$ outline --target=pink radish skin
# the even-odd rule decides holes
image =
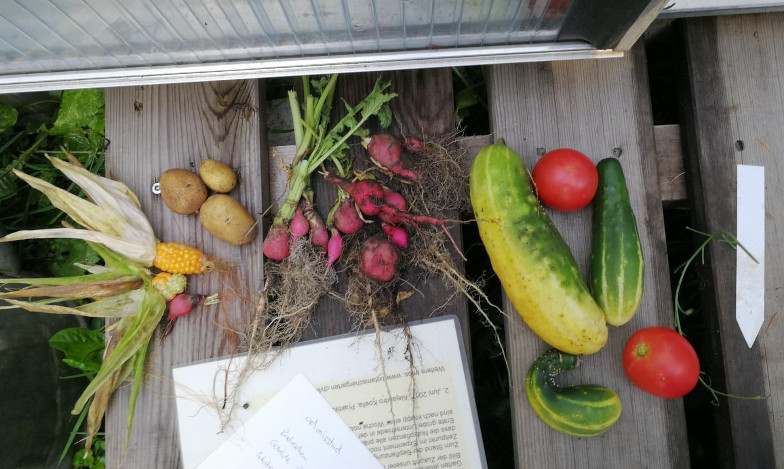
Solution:
[[[362,140],[372,161],[382,168],[408,179],[414,180],[418,179],[418,174],[409,168],[407,163],[404,159],[402,153],[403,146],[394,136],[387,134],[378,134]]]
[[[334,226],[340,231],[345,234],[352,234],[361,229],[364,225],[364,220],[360,217],[355,203],[349,198],[345,198],[337,210],[334,215]]]
[[[352,182],[327,174],[324,179],[329,182],[337,184],[346,191],[355,202],[362,213],[371,216],[377,215],[381,210],[380,206],[384,196],[383,186],[378,182],[374,180],[363,180]]]
[[[205,295],[193,295],[182,293],[177,295],[171,300],[169,301],[167,306],[168,312],[168,322],[161,336],[166,337],[172,328],[177,319],[189,315],[195,306],[201,306],[209,297]]]
[[[301,207],[298,206],[292,219],[290,223],[290,231],[292,235],[292,242],[296,242],[297,239],[301,237],[306,235],[309,231],[310,225],[307,219],[303,215]]]
[[[323,220],[319,214],[315,210],[312,203],[306,199],[302,201],[303,216],[308,220],[310,228],[310,240],[313,245],[326,249],[329,238],[329,233]]]
[[[362,242],[358,267],[361,272],[369,278],[375,281],[382,282],[387,282],[395,278],[398,272],[400,261],[400,253],[397,247],[391,242],[380,236],[374,236]]]
[[[342,254],[343,246],[343,241],[341,236],[338,230],[333,227],[331,231],[331,236],[327,245],[327,261],[328,259],[327,270],[328,270],[340,256]]]
[[[408,243],[408,233],[404,228],[387,224],[382,224],[382,229],[385,234],[388,238],[391,241],[397,246],[403,248],[407,247]]]
[[[407,204],[405,198],[399,193],[385,187],[384,188],[384,202],[396,208],[401,212],[407,212]],[[393,214],[386,212],[382,209],[381,213],[378,215],[381,221],[391,224],[397,224],[401,223],[401,220]]]
[[[419,153],[423,151],[424,147],[423,142],[415,137],[406,137],[403,142],[403,146],[411,153]]]
[[[282,225],[273,225],[270,229],[263,243],[263,254],[268,258],[275,261],[280,261],[288,257],[290,253],[290,235],[286,226]]]

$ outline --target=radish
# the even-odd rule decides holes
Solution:
[[[298,238],[305,235],[309,232],[310,226],[309,222],[303,215],[301,207],[298,206],[292,219],[290,223],[290,230],[293,237],[292,242],[296,242]]]
[[[344,234],[352,234],[361,229],[364,225],[364,221],[359,215],[356,204],[349,198],[344,198],[334,215],[334,226]]]
[[[192,311],[194,306],[209,305],[220,303],[218,295],[193,295],[182,293],[177,295],[169,301],[167,306],[168,312],[167,318],[169,322],[166,326],[162,335],[164,337],[169,333],[177,319],[189,315]]]
[[[394,136],[387,134],[379,134],[363,139],[362,144],[366,147],[371,160],[377,165],[382,168],[408,179],[414,180],[418,179],[418,174],[409,168],[409,164],[404,158],[402,152],[403,148],[401,144]]]
[[[290,233],[285,225],[272,225],[263,243],[263,254],[271,260],[280,261],[288,257],[290,253]]]
[[[361,246],[358,266],[360,271],[370,279],[380,282],[387,282],[393,279],[397,275],[400,262],[400,253],[397,247],[391,242],[381,236],[377,235],[369,238],[364,241]]]
[[[405,198],[399,193],[385,187],[384,188],[384,201],[385,203],[397,208],[401,212],[407,212],[407,204]],[[397,224],[401,223],[401,220],[393,214],[384,212],[382,208],[382,212],[378,215],[381,221],[391,224]]]
[[[376,215],[382,211],[380,207],[384,198],[383,186],[378,181],[365,179],[353,182],[337,177],[327,172],[324,179],[329,182],[337,184],[348,193],[350,197],[354,200],[359,209],[363,214],[371,216]]]
[[[329,238],[329,233],[323,220],[319,214],[316,211],[313,204],[307,196],[303,197],[302,206],[303,214],[309,223],[310,229],[310,240],[312,244],[326,249]]]
[[[406,137],[403,142],[403,146],[411,153],[419,153],[423,151],[424,147],[423,142],[415,137]]]
[[[327,245],[327,261],[328,259],[327,270],[338,259],[342,252],[343,248],[343,241],[341,236],[338,230],[333,227],[331,231],[331,236]]]
[[[407,247],[408,243],[408,232],[404,228],[396,226],[391,225],[384,223],[382,225],[382,229],[385,234],[388,238],[391,241],[397,246],[403,248]]]

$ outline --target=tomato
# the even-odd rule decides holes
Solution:
[[[665,398],[676,398],[684,396],[695,387],[699,377],[699,360],[693,347],[685,338],[672,329],[661,327],[647,327],[636,332],[628,340],[623,351],[623,365],[626,373],[632,383],[639,388],[651,394]]]
[[[532,173],[532,178],[536,186],[540,200],[546,205],[554,209],[562,211],[575,211],[583,208],[591,202],[598,188],[598,174],[595,164],[584,154],[572,149],[563,148],[547,152],[536,164]]]

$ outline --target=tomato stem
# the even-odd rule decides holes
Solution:
[[[637,345],[634,350],[634,353],[635,357],[640,358],[644,358],[648,356],[650,352],[650,349],[647,343],[644,343]]]

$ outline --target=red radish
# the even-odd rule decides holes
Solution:
[[[350,195],[355,202],[362,213],[370,216],[377,215],[381,210],[380,206],[384,196],[383,186],[378,181],[372,180],[360,180],[355,182],[351,182],[328,173],[324,178],[329,182],[337,184]]]
[[[290,235],[286,226],[282,225],[273,225],[270,229],[263,243],[263,254],[270,259],[277,261],[280,261],[288,257],[290,253]]]
[[[382,224],[382,229],[385,234],[393,243],[399,247],[403,248],[407,247],[408,241],[408,232],[404,228],[387,224]]]
[[[342,252],[343,248],[343,241],[341,236],[338,230],[333,227],[331,231],[331,236],[327,245],[327,261],[328,259],[327,270],[338,259]]]
[[[397,275],[400,262],[400,253],[397,247],[391,242],[379,235],[367,239],[361,244],[359,262],[358,266],[360,271],[370,279],[380,282],[387,282],[393,279]]]
[[[402,212],[407,212],[407,204],[405,198],[399,193],[385,187],[384,188],[384,202],[396,208]],[[392,213],[384,212],[382,208],[382,212],[378,215],[381,221],[392,224],[398,224],[402,221]]]
[[[194,306],[209,305],[220,303],[218,295],[193,295],[182,293],[177,295],[169,301],[167,306],[168,312],[168,322],[162,335],[165,337],[170,331],[177,319],[189,315],[192,311]]]
[[[415,137],[406,137],[403,142],[403,146],[411,153],[419,153],[423,151],[424,147],[423,142]]]
[[[290,223],[290,230],[293,237],[292,242],[296,242],[298,238],[305,235],[309,232],[310,226],[309,222],[303,215],[301,207],[298,206],[292,219]]]
[[[409,168],[407,163],[402,153],[403,148],[401,144],[394,136],[387,134],[379,134],[363,139],[362,144],[366,147],[371,160],[380,167],[400,176],[413,180],[418,179],[418,174]]]
[[[304,217],[308,220],[310,228],[310,240],[312,244],[326,249],[329,238],[329,233],[323,220],[321,217],[316,211],[310,199],[304,198],[302,202],[302,206]]]
[[[334,215],[334,226],[344,234],[353,234],[364,226],[364,220],[360,217],[355,203],[349,198],[344,198]]]

